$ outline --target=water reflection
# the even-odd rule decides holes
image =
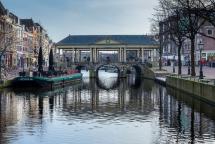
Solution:
[[[0,96],[0,143],[72,143],[92,143],[96,144],[105,143],[156,143],[198,143],[202,142],[211,143],[215,142],[215,134],[214,107],[194,99],[186,94],[162,87],[149,80],[134,81],[133,78],[121,79],[116,87],[108,90],[104,89],[96,81],[96,79],[84,79],[83,83],[47,92],[32,91],[28,92],[1,91]]]
[[[119,80],[118,73],[116,72],[110,72],[103,70],[99,70],[98,73],[98,77],[96,79],[96,83],[99,88],[107,90],[111,90],[117,88],[119,84],[120,78]]]

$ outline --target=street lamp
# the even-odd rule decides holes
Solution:
[[[202,60],[202,52],[204,45],[201,41],[200,41],[198,45],[199,46],[200,56],[200,68],[199,75],[199,79],[203,79],[203,72],[202,67],[203,69]]]
[[[190,56],[188,54],[188,75],[190,75]]]
[[[175,55],[173,55],[173,73],[175,73]]]

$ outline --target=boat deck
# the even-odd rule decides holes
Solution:
[[[12,81],[12,87],[48,87],[52,88],[56,86],[64,86],[64,85],[73,83],[75,81],[80,81],[82,78],[82,74],[80,73],[76,73],[74,74],[69,75],[65,75],[54,77],[41,77],[37,76],[33,77],[26,76],[22,77],[23,76],[17,77]]]

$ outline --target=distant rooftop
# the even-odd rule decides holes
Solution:
[[[69,36],[58,42],[57,45],[65,46],[68,45],[86,45],[95,44],[100,41],[105,40],[112,40],[120,43],[121,44],[139,45],[155,45],[159,44],[150,36],[144,35],[69,35]]]
[[[0,0],[0,13],[1,15],[5,15],[6,14],[6,10],[4,6]]]
[[[25,25],[27,27],[32,27],[34,25],[34,21],[31,19],[20,19],[20,21],[21,25]]]

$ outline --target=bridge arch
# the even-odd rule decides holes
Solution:
[[[80,72],[82,69],[82,68],[86,68],[86,70],[89,70],[89,67],[86,65],[76,65],[75,68],[77,70]]]
[[[134,65],[130,66],[133,67],[135,69],[136,73],[137,76],[141,76],[142,72],[142,70],[140,66],[138,65]]]
[[[126,74],[130,74],[131,72],[131,68],[133,68],[135,70],[136,74],[136,76],[140,77],[142,75],[143,71],[143,70],[142,66],[141,66],[137,64],[133,65],[128,65],[126,68]]]
[[[100,64],[102,65],[98,65],[95,69],[96,73],[96,77],[98,78],[98,73],[100,69],[101,68],[105,66],[112,66],[116,68],[117,69],[118,77],[119,79],[120,75],[120,70],[119,66],[118,66],[114,64]]]
[[[94,78],[99,76],[99,72],[100,68],[104,67],[105,66],[110,66],[115,68],[117,73],[118,73],[118,77],[124,78],[127,77],[128,72],[134,70],[136,74],[137,77],[142,77],[144,75],[145,69],[147,69],[147,67],[145,67],[143,63],[82,63],[80,64],[76,64],[71,67],[73,67],[78,70],[84,69],[89,70],[90,76],[90,77]]]

